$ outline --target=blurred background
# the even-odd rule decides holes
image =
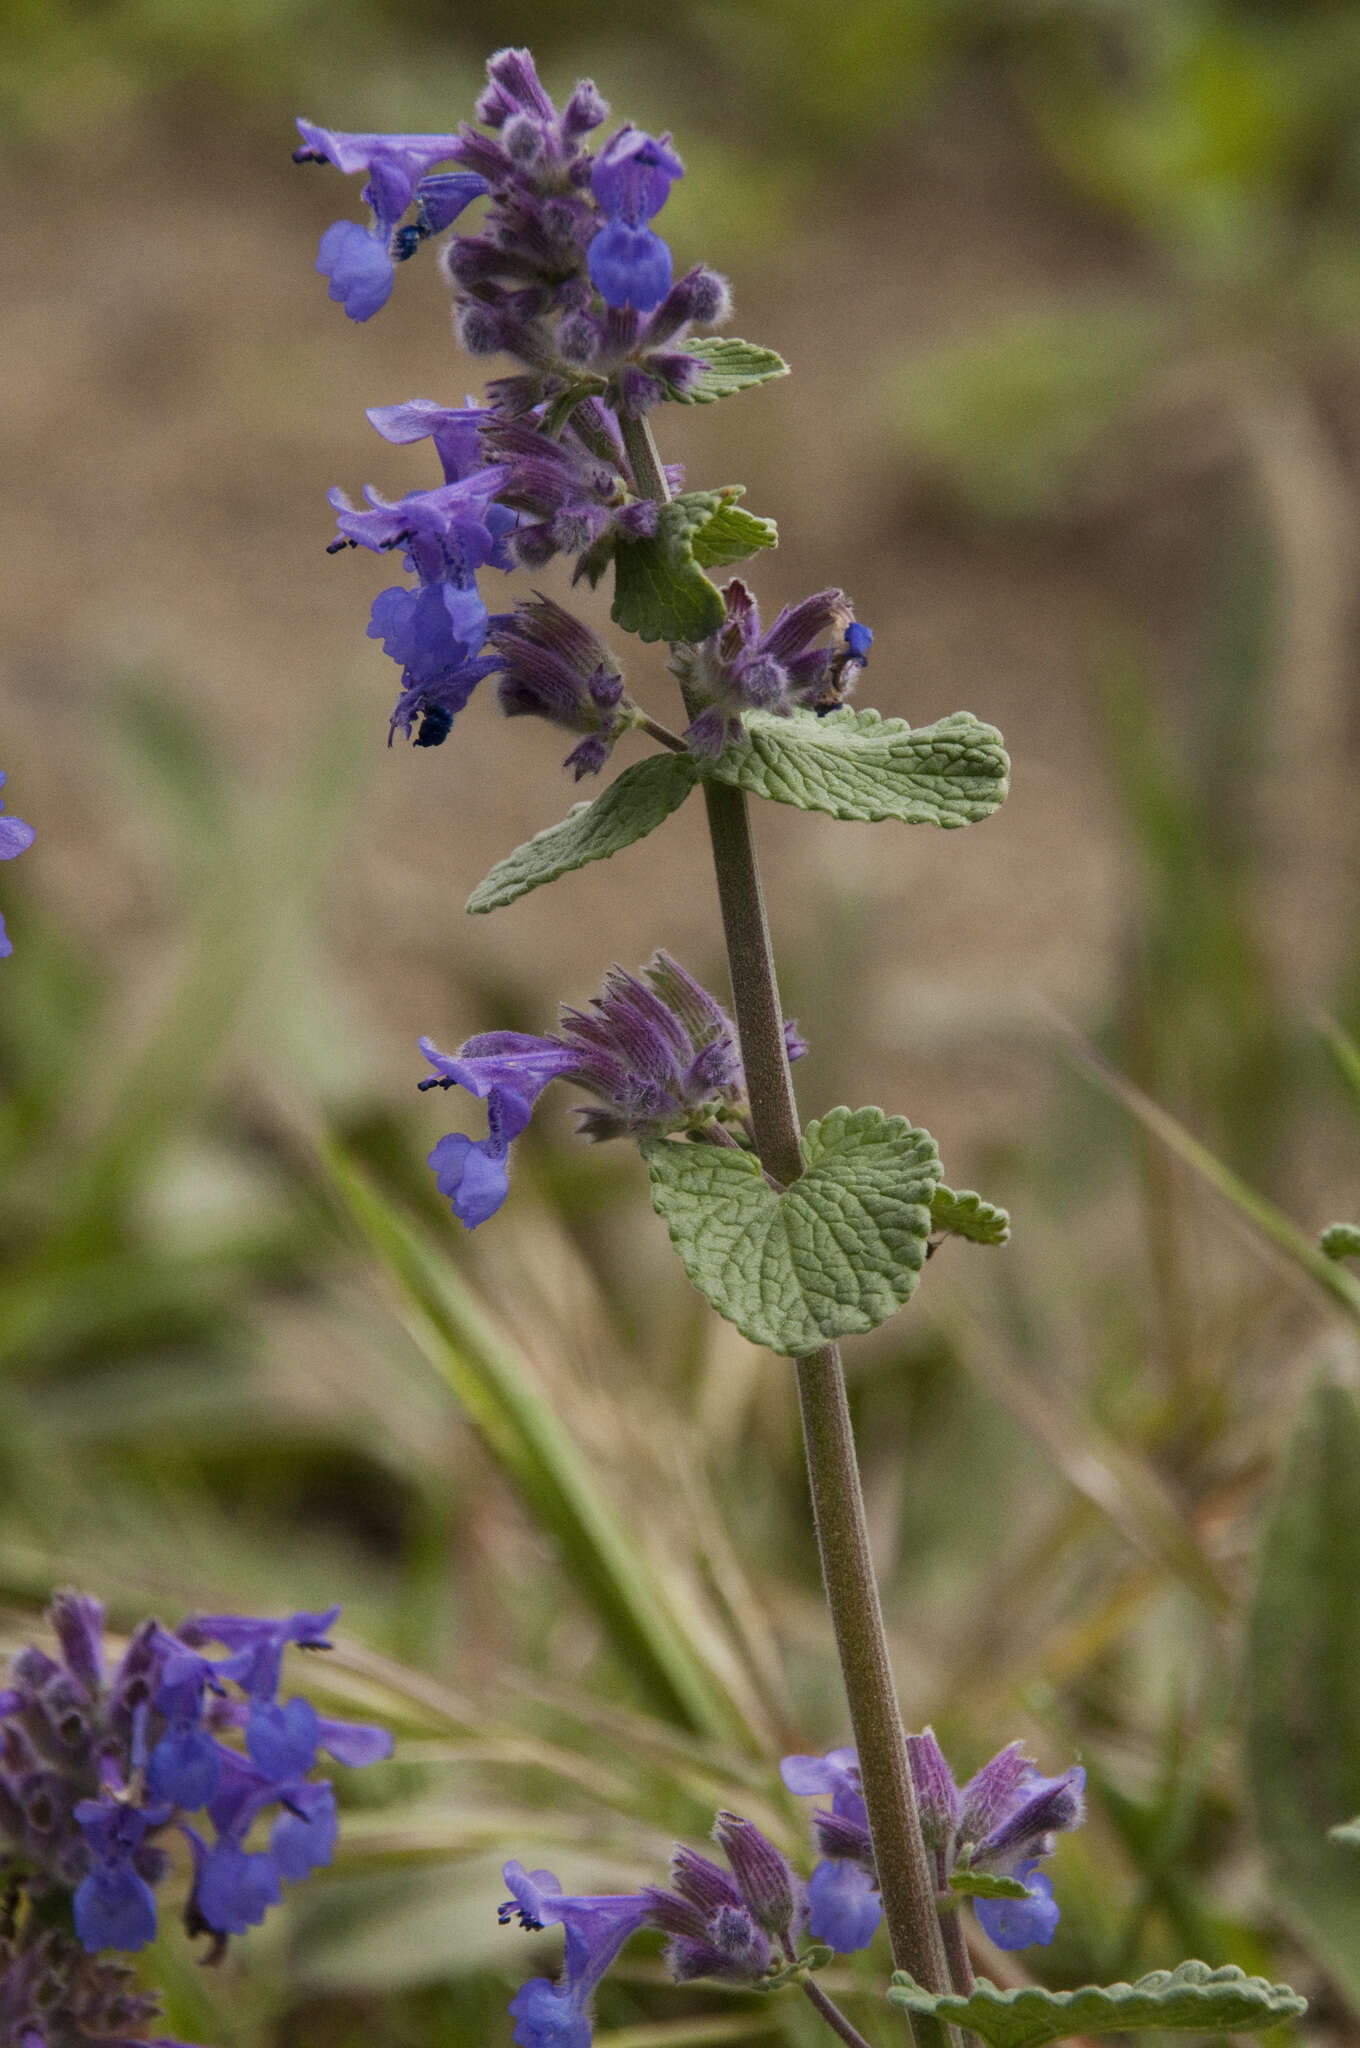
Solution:
[[[802,1853],[805,1825],[770,1759],[847,1738],[808,1524],[791,1379],[688,1292],[628,1149],[578,1147],[553,1096],[518,1149],[512,1202],[474,1241],[452,1224],[423,1163],[454,1105],[416,1094],[419,1032],[446,1046],[495,1025],[536,1031],[659,943],[724,988],[700,807],[625,854],[482,920],[460,906],[491,864],[573,802],[557,736],[475,701],[440,752],[384,746],[393,674],[363,628],[383,564],[327,554],[329,485],[425,486],[424,452],[381,444],[364,406],[474,390],[432,261],[413,261],[381,317],[355,328],[312,270],[319,231],[359,209],[356,181],[290,162],[295,113],[341,129],[444,130],[469,115],[490,50],[527,41],[553,93],[594,74],[619,117],[673,132],[688,169],[664,222],[679,266],[704,259],[734,278],[737,332],[786,356],[792,379],[658,424],[695,486],[739,481],[782,538],[753,576],[767,606],[841,582],[877,635],[858,700],[917,723],[966,707],[1005,732],[1014,792],[997,818],[963,833],[842,825],[765,805],[758,819],[786,998],[814,1049],[797,1073],[803,1114],[874,1100],[938,1137],[949,1177],[1012,1209],[1010,1248],[945,1247],[911,1309],[850,1355],[871,1512],[908,1725],[933,1720],[962,1777],[1015,1735],[1052,1771],[1086,1761],[1093,1815],[1054,1866],[1064,1917],[1052,1950],[983,1961],[995,1977],[1073,1984],[1202,1957],[1292,1978],[1315,2002],[1300,2038],[1354,2041],[1360,2002],[1360,1857],[1323,1833],[1360,1810],[1360,1429],[1353,1400],[1360,1288],[1313,1248],[1324,1224],[1360,1213],[1355,645],[1360,442],[1360,10],[1342,0],[678,0],[651,24],[613,0],[405,0],[9,0],[0,70],[7,200],[0,765],[38,843],[0,878],[14,953],[0,977],[0,1625],[23,1641],[54,1582],[100,1591],[114,1619],[345,1604],[347,1636],[317,1687],[398,1727],[398,1760],[352,1786],[337,1869],[209,1972],[172,1931],[147,1961],[180,2036],[233,2048],[508,2042],[507,1996],[554,1948],[495,1927],[503,1858],[555,1868],[568,1891],[633,1887],[729,1803]],[[801,2001],[670,1986],[642,1940],[607,1983],[597,2037],[614,2048],[811,2038]],[[878,1959],[832,1976],[875,2039]],[[662,657],[633,643],[629,687],[667,717]]]

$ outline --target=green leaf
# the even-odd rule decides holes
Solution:
[[[998,732],[962,711],[915,730],[901,719],[883,719],[876,711],[843,709],[821,717],[804,710],[785,718],[761,711],[745,715],[745,736],[702,770],[706,775],[782,803],[852,821],[895,820],[953,828],[981,821],[997,809],[1006,795],[1009,763]]]
[[[789,366],[776,352],[737,338],[691,338],[675,344],[676,349],[700,359],[705,366],[697,379],[683,392],[674,386],[667,386],[668,397],[686,404],[707,404],[789,374]]]
[[[684,800],[695,783],[697,771],[690,757],[669,752],[648,758],[625,769],[597,799],[575,805],[561,821],[541,831],[496,865],[475,889],[465,905],[469,914],[485,914],[508,904],[568,872],[613,855],[655,830]]]
[[[1247,1763],[1256,1814],[1278,1896],[1301,1934],[1353,2001],[1360,2002],[1360,1865],[1345,1844],[1325,1839],[1328,1828],[1360,1809],[1360,1521],[1360,1407],[1346,1388],[1322,1380],[1313,1386],[1299,1409],[1279,1491],[1263,1540],[1247,1645],[1248,1712]]]
[[[989,1872],[962,1868],[954,1870],[949,1879],[950,1890],[963,1895],[990,1898],[1027,1899],[1031,1897],[1029,1889],[1021,1880]]]
[[[738,491],[734,488],[710,520],[694,534],[693,549],[695,560],[704,568],[720,567],[744,559],[758,550],[778,546],[778,530],[774,521],[747,512],[735,503]]]
[[[659,509],[656,533],[642,540],[618,540],[615,551],[615,593],[611,616],[619,626],[646,641],[691,642],[707,638],[722,625],[726,613],[720,592],[703,573],[695,554],[696,535],[724,509],[734,492],[712,491],[683,494]]]
[[[1347,1223],[1336,1223],[1325,1229],[1319,1237],[1320,1248],[1327,1257],[1336,1260],[1360,1256],[1360,1226]]]
[[[1002,1245],[1010,1239],[1010,1219],[1007,1211],[986,1201],[973,1190],[954,1191],[942,1185],[936,1188],[932,1201],[932,1229],[959,1236],[972,1242],[987,1245]]]
[[[1245,1974],[1234,1965],[1215,1969],[1192,1959],[1171,1972],[1155,1971],[1132,1983],[1052,1992],[1035,1985],[1004,1991],[980,1977],[970,1998],[930,1993],[905,1972],[896,1972],[887,1999],[908,2012],[968,2028],[993,2048],[1043,2048],[1043,2044],[1080,2034],[1092,2035],[1148,2028],[1216,2032],[1241,2031],[1269,2026],[1306,2010],[1306,2001],[1287,1986]]]
[[[876,1108],[839,1108],[809,1125],[802,1140],[807,1172],[782,1194],[774,1192],[751,1153],[700,1144],[656,1141],[644,1146],[655,1208],[665,1221],[690,1279],[713,1307],[752,1341],[783,1355],[803,1356],[836,1337],[871,1330],[896,1311],[913,1293],[925,1257],[932,1194],[939,1175],[938,1152],[930,1135]]]
[[[596,377],[587,377],[571,384],[545,407],[538,429],[549,438],[557,440],[577,406],[587,398],[604,392],[607,388],[606,380]]]

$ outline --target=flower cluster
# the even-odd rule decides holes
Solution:
[[[665,1961],[674,1980],[708,1979],[771,1988],[789,1973],[818,1966],[827,1948],[843,1954],[869,1946],[881,1916],[854,1751],[845,1747],[822,1757],[788,1756],[781,1767],[786,1786],[798,1793],[831,1793],[832,1806],[813,1815],[823,1858],[806,1883],[757,1827],[734,1813],[719,1813],[712,1834],[726,1856],[728,1870],[685,1846],[675,1851],[669,1889],[653,1886],[626,1895],[563,1895],[553,1874],[508,1863],[503,1876],[513,1896],[499,1908],[502,1925],[515,1918],[530,1931],[561,1922],[566,1936],[562,1979],[533,1978],[510,2004],[519,2048],[590,2048],[590,1998],[627,1939],[644,1926],[666,1933]],[[942,1894],[955,1867],[1019,1878],[1029,1886],[1029,1900],[975,1900],[977,1915],[991,1938],[1009,1949],[1050,1941],[1058,1916],[1049,1879],[1035,1869],[1036,1858],[1051,1851],[1053,1834],[1081,1823],[1083,1773],[1077,1766],[1056,1779],[1044,1779],[1016,1743],[991,1760],[960,1792],[929,1729],[907,1739],[924,1831]]]
[[[749,1146],[745,1081],[733,1023],[715,999],[666,953],[659,951],[636,978],[616,966],[585,1011],[563,1008],[558,1036],[542,1036],[504,1031],[475,1036],[449,1056],[423,1038],[420,1048],[436,1072],[418,1084],[421,1089],[461,1087],[488,1103],[488,1136],[478,1141],[457,1133],[443,1137],[428,1157],[440,1187],[459,1219],[471,1229],[495,1213],[507,1196],[509,1144],[527,1127],[536,1098],[555,1079],[571,1080],[595,1097],[598,1104],[578,1109],[580,1132],[594,1141],[626,1136],[642,1141],[683,1132],[701,1141]],[[784,1026],[789,1055],[796,1059],[808,1049],[791,1021]]]
[[[157,1924],[156,1886],[170,1867],[166,1843],[173,1830],[188,1842],[194,1874],[184,1918],[188,1932],[211,1935],[215,1954],[280,1901],[282,1881],[298,1881],[331,1860],[337,1833],[336,1801],[330,1781],[310,1778],[320,1752],[353,1766],[390,1755],[391,1737],[380,1728],[328,1719],[302,1697],[278,1699],[285,1647],[323,1649],[338,1609],[268,1620],[228,1615],[194,1618],[170,1635],[153,1619],[138,1627],[113,1670],[106,1665],[101,1604],[86,1596],[64,1592],[48,1610],[59,1656],[32,1645],[18,1654],[0,1698],[0,1883],[6,1902],[0,1949],[0,2014],[65,1999],[79,2012],[138,2006],[118,1969],[76,1968],[80,1958],[110,1949],[137,1952],[153,1939]],[[21,2029],[2,2038],[57,2044],[62,2034]],[[266,1847],[246,1846],[257,1821],[274,1813]],[[212,1839],[185,1817],[203,1814]],[[131,2020],[99,2029],[127,2035]],[[201,1646],[212,1643],[227,1653],[209,1658]]]
[[[653,1886],[629,1895],[564,1895],[551,1871],[526,1872],[520,1862],[509,1862],[502,1873],[512,1896],[498,1909],[502,1925],[514,1918],[530,1932],[561,1922],[565,1931],[564,1972],[558,1983],[543,1977],[528,1980],[511,2002],[515,2042],[522,2048],[588,2048],[593,2035],[588,2004],[603,1975],[629,1937],[644,1926],[667,1933],[666,1961],[675,1982],[707,1978],[756,1986],[798,1962],[798,1944],[806,1925],[805,1888],[780,1853],[753,1824],[732,1813],[718,1814],[713,1833],[727,1859],[731,1873],[687,1847],[678,1848],[671,1866],[671,1889]]]
[[[722,591],[727,618],[716,634],[696,645],[678,647],[670,661],[694,717],[684,737],[694,752],[716,758],[740,732],[741,714],[752,709],[789,716],[798,706],[825,713],[845,700],[867,659],[873,636],[870,628],[854,619],[852,607],[840,589],[826,589],[782,610],[771,626],[763,632],[756,599],[742,580],[733,578]]]
[[[999,1752],[960,1790],[930,1728],[906,1741],[927,1852],[932,1857],[937,1888],[944,1895],[956,1870],[1015,1880],[1025,1887],[1026,1897],[974,1898],[974,1910],[986,1933],[1000,1948],[1013,1949],[1050,1943],[1059,1918],[1050,1878],[1038,1868],[1038,1859],[1053,1852],[1055,1835],[1082,1824],[1085,1774],[1079,1765],[1054,1778],[1045,1778],[1016,1742]],[[855,1751],[844,1747],[820,1757],[787,1757],[780,1768],[787,1788],[800,1795],[830,1794],[832,1805],[814,1811],[813,1826],[823,1857],[809,1883],[812,1934],[844,1952],[869,1945],[879,1917],[873,1858]]]
[[[4,815],[5,808],[3,798],[0,798],[0,860],[11,859],[26,851],[36,837],[33,828],[17,817]],[[7,935],[2,914],[0,917],[0,959],[12,955],[13,947]],[[4,772],[0,770],[0,789],[4,786],[7,778]]]
[[[500,699],[505,709],[557,718],[560,707],[518,687],[515,640],[495,633],[476,581],[482,568],[541,567],[559,553],[573,558],[576,574],[598,582],[618,545],[655,532],[658,506],[638,487],[619,420],[687,390],[705,367],[684,344],[694,323],[719,324],[730,312],[726,284],[700,265],[673,283],[670,251],[651,225],[684,169],[669,142],[624,124],[595,156],[585,142],[609,112],[590,81],[581,81],[559,115],[525,51],[509,49],[492,58],[478,113],[487,133],[465,124],[452,134],[386,135],[333,131],[302,120],[297,158],[364,175],[370,222],[338,221],[323,234],[318,266],[353,319],[369,319],[391,295],[396,264],[454,225],[475,199],[487,202],[478,231],[451,235],[443,252],[458,338],[472,355],[509,354],[517,368],[491,384],[489,405],[446,408],[421,398],[370,410],[372,424],[391,442],[434,441],[444,484],[389,502],[370,489],[365,510],[334,490],[339,547],[401,550],[414,585],[385,589],[374,604],[369,630],[402,671],[392,726],[425,747],[440,744],[479,682],[500,669],[509,679]],[[609,751],[610,719],[572,726],[588,740],[568,758],[577,775],[597,771]]]

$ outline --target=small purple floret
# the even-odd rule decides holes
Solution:
[[[960,1791],[931,1729],[907,1737],[908,1757],[926,1845],[946,1883],[966,1848],[969,1869],[1018,1879],[1028,1890],[1027,1899],[973,1900],[979,1923],[1000,1947],[1017,1948],[1050,1942],[1059,1917],[1050,1879],[1038,1868],[1038,1859],[1053,1852],[1055,1833],[1079,1826],[1084,1818],[1084,1771],[1077,1765],[1055,1778],[1045,1778],[1016,1742],[997,1754]],[[812,1933],[836,1946],[863,1946],[872,1935],[877,1903],[872,1850],[854,1749],[842,1748],[822,1757],[787,1757],[780,1768],[786,1785],[798,1794],[831,1793],[833,1808],[813,1813],[814,1831],[826,1855],[809,1884]]]
[[[34,829],[20,818],[4,814],[4,801],[0,798],[0,860],[15,858],[30,847],[35,837]],[[0,959],[12,955],[12,943],[7,936],[2,915],[0,918]],[[6,779],[5,771],[0,771],[0,789],[4,786]]]

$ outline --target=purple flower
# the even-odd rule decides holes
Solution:
[[[506,716],[535,715],[587,738],[566,757],[578,780],[602,767],[620,733],[631,723],[632,705],[625,700],[621,676],[604,644],[580,621],[551,600],[540,597],[493,621],[489,640],[499,659],[498,701]]]
[[[298,118],[304,145],[294,152],[294,161],[327,161],[345,173],[368,173],[362,196],[373,212],[368,229],[350,220],[333,223],[322,236],[316,269],[329,277],[329,295],[356,321],[367,321],[387,302],[394,284],[394,259],[404,258],[431,231],[431,212],[444,227],[487,188],[484,180],[468,172],[421,181],[421,174],[435,163],[452,158],[458,144],[455,136],[358,134],[327,131]],[[424,198],[426,185],[435,188],[418,225],[397,233],[397,225],[415,198]]]
[[[5,805],[0,797],[0,860],[12,859],[25,851],[33,842],[35,835],[33,828],[20,818],[4,815]],[[0,959],[12,955],[12,945],[7,936],[2,915],[0,918]],[[7,780],[4,771],[0,771],[0,789]]]
[[[572,1070],[575,1056],[558,1040],[510,1032],[494,1032],[469,1039],[454,1057],[440,1053],[430,1040],[421,1038],[420,1048],[437,1073],[419,1084],[422,1089],[457,1085],[488,1102],[488,1137],[477,1142],[457,1133],[442,1138],[428,1157],[440,1190],[450,1200],[455,1215],[470,1229],[494,1215],[508,1193],[508,1156],[510,1144],[528,1124],[536,1098],[550,1082]]]
[[[618,219],[604,225],[591,243],[589,253],[590,276],[608,305],[648,312],[664,298],[670,287],[673,271],[671,252],[664,240],[649,228],[633,228]]]
[[[1017,1879],[1027,1887],[1027,1899],[973,1900],[979,1922],[998,1946],[1011,1949],[1050,1942],[1059,1917],[1049,1878],[1037,1868],[1037,1859],[1053,1852],[1055,1834],[1082,1824],[1085,1773],[1079,1765],[1054,1778],[1045,1778],[1016,1742],[995,1756],[960,1791],[931,1729],[907,1737],[908,1755],[926,1844],[941,1891],[960,1864],[977,1871]],[[874,1881],[872,1853],[854,1750],[842,1748],[823,1757],[787,1757],[780,1768],[787,1787],[800,1794],[832,1793],[832,1808],[814,1813],[814,1828],[826,1856],[809,1884],[812,1933],[839,1947],[843,1938],[862,1931],[861,1947],[872,1935],[867,1900]],[[855,1900],[861,1901],[863,1918],[856,1922]]]
[[[271,1831],[269,1852],[280,1875],[290,1881],[304,1880],[315,1869],[326,1867],[332,1862],[338,1834],[338,1816],[333,1789],[327,1781],[291,1787],[285,1798],[285,1809]]]
[[[403,687],[390,724],[409,733],[413,722],[427,708],[447,715],[440,739],[479,681],[496,665],[478,657],[490,621],[476,583],[476,570],[491,561],[507,567],[501,546],[506,528],[491,500],[508,472],[484,467],[429,491],[412,493],[394,503],[367,487],[368,510],[357,509],[340,489],[330,491],[340,537],[331,547],[364,546],[381,553],[402,546],[407,568],[418,576],[416,588],[388,587],[373,602],[368,633],[401,668]]]
[[[197,1831],[186,1824],[181,1828],[192,1849],[195,1875],[184,1919],[190,1932],[210,1932],[219,1936],[244,1934],[248,1928],[262,1922],[269,1907],[282,1901],[280,1870],[271,1852],[247,1852],[233,1835],[223,1835],[210,1847]]]
[[[461,1086],[488,1103],[488,1136],[477,1142],[457,1133],[443,1138],[428,1157],[440,1187],[460,1220],[472,1228],[496,1212],[508,1193],[508,1146],[525,1129],[538,1096],[552,1079],[569,1079],[595,1096],[601,1105],[578,1110],[580,1132],[594,1141],[627,1135],[642,1140],[676,1132],[721,1132],[716,1142],[746,1142],[745,1080],[731,1020],[711,995],[664,952],[658,952],[636,978],[615,967],[585,1012],[564,1007],[555,1038],[500,1031],[469,1040],[452,1056],[441,1054],[427,1038],[419,1044],[436,1073],[418,1084],[421,1089]],[[786,1025],[791,1058],[807,1048]]]
[[[1061,1914],[1054,1900],[1052,1881],[1031,1858],[1008,1873],[1026,1885],[1029,1895],[1025,1900],[975,1898],[974,1911],[983,1929],[997,1946],[1008,1951],[1035,1945],[1049,1945]]]
[[[807,1917],[805,1888],[773,1844],[751,1823],[732,1813],[719,1813],[713,1832],[729,1861],[731,1877],[709,1859],[684,1846],[677,1849],[671,1865],[671,1889],[650,1889],[650,1921],[670,1935],[665,1959],[676,1982],[707,1976],[730,1982],[755,1983],[767,1975],[777,1955],[791,1961]]]
[[[673,182],[683,175],[683,165],[670,146],[670,136],[655,139],[628,124],[613,136],[596,161],[591,176],[591,189],[606,222],[590,243],[588,258],[591,279],[609,306],[649,312],[665,298],[672,284],[672,260],[667,244],[646,225],[665,204]]]
[[[741,734],[741,718],[745,711],[760,710],[787,716],[799,705],[825,711],[843,699],[863,659],[852,648],[865,647],[869,629],[855,622],[849,602],[838,588],[821,591],[782,611],[768,629],[763,631],[755,596],[740,579],[734,579],[722,590],[728,619],[713,637],[674,655],[672,665],[690,700],[702,707],[684,735],[693,751],[715,758]],[[829,634],[844,635],[839,647],[825,638]]]
[[[873,1877],[853,1860],[825,1858],[817,1864],[808,1882],[809,1930],[813,1937],[828,1944],[839,1953],[850,1953],[871,1946],[883,1913]]]
[[[657,140],[628,123],[612,136],[596,160],[591,175],[591,189],[602,212],[611,220],[621,220],[633,228],[650,221],[665,205],[672,185],[683,175],[683,165],[672,148],[669,132]]]
[[[512,1895],[498,1910],[502,1926],[515,1917],[530,1932],[560,1922],[565,1930],[564,1974],[559,1984],[540,1977],[529,1981],[514,1998],[509,2009],[516,2022],[513,2037],[519,2048],[587,2048],[592,2036],[588,2005],[595,1988],[629,1936],[648,1921],[650,1901],[649,1893],[593,1896],[562,1895],[557,1878],[546,1869],[527,1873],[518,1861],[505,1864],[503,1878]]]
[[[328,1633],[340,1612],[339,1604],[322,1611],[304,1611],[274,1620],[227,1615],[191,1616],[180,1628],[179,1637],[192,1646],[212,1641],[223,1644],[232,1654],[216,1666],[218,1676],[236,1683],[252,1700],[272,1702],[280,1684],[284,1649],[291,1645],[316,1650],[331,1648]]]
[[[150,1885],[133,1865],[147,1833],[171,1817],[169,1805],[145,1810],[110,1799],[77,1802],[73,1813],[93,1857],[92,1868],[76,1889],[72,1902],[77,1935],[89,1954],[111,1947],[135,1953],[155,1938],[157,1917],[155,1899]]]

